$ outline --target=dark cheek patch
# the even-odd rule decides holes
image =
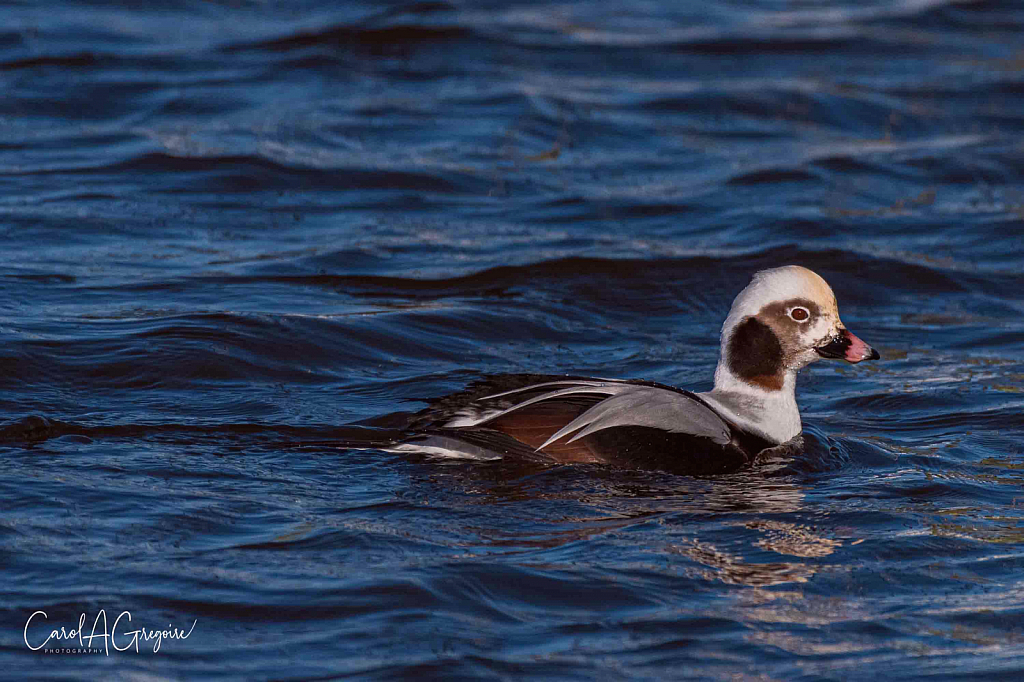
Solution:
[[[781,390],[783,383],[783,350],[780,340],[772,329],[754,317],[750,317],[737,326],[729,341],[728,350],[730,370],[740,379],[769,390]]]

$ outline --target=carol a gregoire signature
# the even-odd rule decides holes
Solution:
[[[103,651],[108,657],[111,645],[116,651],[126,651],[133,649],[138,654],[140,641],[153,642],[152,649],[154,653],[159,652],[164,640],[180,640],[187,639],[195,628],[196,618],[187,632],[169,624],[166,629],[153,629],[141,627],[130,630],[132,618],[130,611],[122,611],[114,621],[112,628],[108,629],[108,623],[105,610],[101,609],[96,615],[89,634],[85,634],[86,613],[81,614],[78,623],[78,627],[69,629],[63,626],[58,629],[49,626],[46,612],[37,610],[27,619],[24,630],[24,640],[29,649],[36,651],[42,650],[47,653],[98,653],[101,649],[93,647],[93,640],[103,639]],[[56,647],[44,648],[49,644],[77,640],[79,650],[72,647]]]

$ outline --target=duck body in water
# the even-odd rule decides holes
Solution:
[[[711,391],[696,393],[652,382],[567,376],[505,375],[476,382],[463,391],[433,401],[429,407],[412,416],[403,429],[405,435],[386,449],[393,451],[482,459],[514,457],[530,461],[558,463],[597,463],[694,475],[720,474],[735,471],[753,462],[758,453],[796,438],[802,427],[795,394],[797,372],[820,358],[840,358],[852,363],[880,358],[877,352],[843,326],[833,291],[819,275],[798,265],[760,271],[735,299],[722,329],[720,357]]]

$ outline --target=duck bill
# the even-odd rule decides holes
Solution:
[[[815,349],[820,356],[827,358],[841,358],[850,363],[856,363],[866,360],[875,360],[880,358],[879,353],[861,339],[844,328],[825,345]]]

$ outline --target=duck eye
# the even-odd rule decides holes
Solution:
[[[803,322],[807,320],[810,315],[808,310],[802,307],[796,307],[791,310],[789,314],[792,319],[798,322]]]

